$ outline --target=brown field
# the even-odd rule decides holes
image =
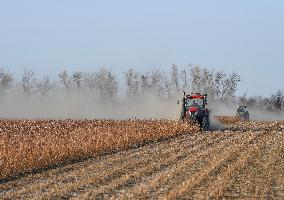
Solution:
[[[76,160],[108,153],[128,148],[133,145],[139,145],[148,142],[158,140],[162,138],[171,137],[182,133],[196,131],[198,128],[185,123],[181,123],[176,121],[166,120],[127,120],[123,121],[109,120],[84,120],[80,121],[68,120],[63,121],[45,120],[32,121],[22,120],[15,121],[5,120],[0,122],[0,142],[1,146],[0,153],[0,179],[6,178],[21,173],[39,169],[68,161]]]
[[[1,170],[0,191],[0,198],[5,199],[114,199],[175,199],[179,198],[200,199],[221,198],[230,199],[235,198],[260,199],[284,199],[284,122],[262,122],[258,121],[244,122],[226,117],[222,117],[222,121],[227,123],[224,130],[200,132],[197,127],[166,120],[138,121],[140,120],[117,121],[0,121],[0,132],[0,166]]]
[[[236,116],[215,116],[215,118],[216,118],[221,122],[227,124],[232,124],[236,123],[240,121],[240,118]]]

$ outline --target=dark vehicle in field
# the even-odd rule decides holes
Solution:
[[[209,111],[207,107],[207,94],[193,93],[186,95],[184,91],[184,95],[182,101],[182,109],[180,119],[184,121],[189,122],[198,123],[200,127],[203,131],[208,131],[210,122],[209,117]]]
[[[236,116],[240,118],[241,120],[245,121],[249,121],[249,111],[247,110],[247,106],[238,106]]]

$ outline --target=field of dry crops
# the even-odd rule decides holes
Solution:
[[[42,120],[34,121],[21,120],[17,121],[5,120],[0,122],[0,143],[1,147],[0,152],[0,179],[5,179],[20,173],[32,171],[65,162],[77,160],[108,153],[128,148],[134,145],[139,145],[164,138],[171,137],[182,133],[196,131],[197,127],[191,126],[187,124],[169,120],[127,120],[123,121],[109,120],[90,120],[76,121],[72,120],[58,121],[51,120],[47,121]]]
[[[258,121],[244,122],[228,117],[220,117],[219,119],[226,123],[224,130],[218,130],[201,133],[197,127],[166,120],[141,121],[137,120],[119,121],[6,121],[0,121],[0,163],[0,197],[7,199],[27,198],[40,199],[72,198],[77,199],[104,199],[108,198],[133,199],[157,198],[174,199],[182,197],[191,199],[218,198],[272,198],[284,199],[284,122],[262,122]]]

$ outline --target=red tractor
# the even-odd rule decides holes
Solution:
[[[184,96],[182,100],[182,109],[180,119],[184,121],[196,123],[198,123],[200,127],[203,131],[208,131],[210,122],[209,117],[209,111],[207,107],[207,94],[193,93],[189,94],[191,95],[186,95],[184,91]]]

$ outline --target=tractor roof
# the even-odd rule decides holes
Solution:
[[[192,93],[188,95],[186,95],[186,98],[195,99],[203,99],[208,95],[206,94],[201,95],[200,93],[199,93]]]

